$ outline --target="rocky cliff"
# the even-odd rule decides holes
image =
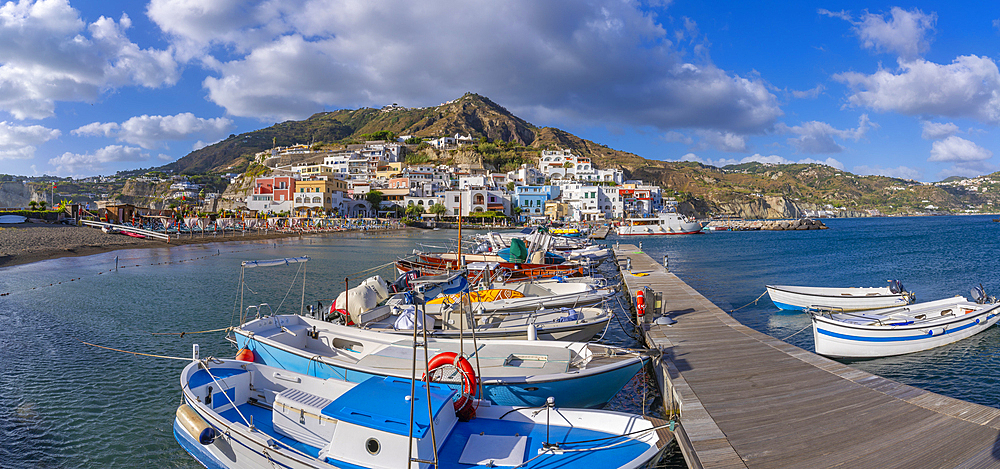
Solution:
[[[7,208],[22,208],[27,207],[30,200],[32,200],[34,193],[30,187],[26,184],[21,182],[0,182],[0,207]],[[37,196],[36,200],[43,200]]]

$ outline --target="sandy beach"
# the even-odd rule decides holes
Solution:
[[[48,259],[63,257],[84,256],[121,249],[168,247],[187,244],[246,241],[320,235],[334,235],[354,232],[341,232],[312,234],[288,233],[249,234],[224,237],[214,237],[210,235],[203,237],[196,235],[192,238],[185,236],[169,243],[157,240],[135,238],[118,234],[107,234],[96,228],[39,223],[24,223],[22,224],[0,224],[0,267],[5,267],[35,262]]]

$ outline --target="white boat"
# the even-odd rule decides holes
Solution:
[[[418,307],[413,305],[384,306],[361,313],[357,322],[363,329],[381,332],[406,335],[411,334],[415,323],[417,328],[426,327],[429,337],[458,339],[462,336],[471,336],[473,326],[478,339],[530,339],[534,335],[538,340],[589,341],[606,329],[612,317],[612,311],[604,307],[568,307],[522,311],[496,311],[473,314],[465,312],[456,304],[435,314],[429,311],[425,314],[418,313]]]
[[[467,334],[465,340],[428,339],[428,348],[433,356],[443,352],[462,353],[475,366],[482,385],[483,397],[498,405],[541,406],[551,395],[565,407],[599,407],[609,401],[641,368],[645,360],[643,355],[616,347],[584,342],[472,340]],[[255,319],[235,328],[234,340],[239,348],[251,350],[256,363],[274,366],[320,378],[338,378],[360,383],[373,376],[409,378],[412,366],[412,338],[362,330],[296,315],[279,315]],[[456,389],[463,384],[456,368],[445,368],[441,381]],[[422,357],[417,364],[417,372],[423,374],[424,368]]]
[[[393,378],[372,378],[361,383],[317,378],[259,364],[232,360],[195,360],[183,369],[180,380],[184,403],[178,408],[172,429],[179,444],[204,466],[212,468],[377,468],[482,467],[640,468],[656,462],[663,442],[656,431],[662,427],[640,416],[608,411],[542,407],[495,406],[464,392],[460,398],[453,389],[434,383],[427,384]]]
[[[830,357],[847,358],[871,358],[898,355],[925,350],[953,343],[976,334],[995,324],[1000,318],[1000,304],[972,302],[962,296],[896,308],[858,312],[839,312],[813,313],[812,324],[816,353]]]
[[[907,291],[903,285],[897,280],[890,280],[888,287],[858,287],[842,288],[772,285],[766,285],[768,295],[776,307],[783,310],[799,311],[820,310],[858,311],[906,305],[915,302],[915,294]]]
[[[702,228],[701,224],[675,212],[661,212],[654,217],[642,218],[628,218],[615,229],[618,235],[632,236],[633,235],[680,235],[701,233]]]
[[[589,306],[613,296],[614,289],[594,289],[589,283],[575,282],[549,282],[533,283],[469,292],[464,271],[436,276],[422,276],[410,279],[405,275],[389,286],[378,276],[367,279],[358,286],[341,295],[331,307],[331,313],[348,311],[342,321],[374,331],[409,334],[416,323],[418,328],[427,323],[428,334],[437,338],[458,338],[464,334],[470,334],[473,326],[478,337],[485,339],[528,339],[535,335],[540,340],[588,341],[607,327],[612,316],[608,308]],[[422,294],[427,303],[418,309],[414,296],[411,292],[388,293],[401,285],[413,287]],[[457,298],[469,296],[464,309]]]

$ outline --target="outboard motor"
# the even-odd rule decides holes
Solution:
[[[979,286],[975,287],[971,290],[971,294],[977,304],[996,303],[996,298],[988,296],[985,292],[984,288],[981,283]]]

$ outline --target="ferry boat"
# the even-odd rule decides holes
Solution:
[[[628,218],[616,229],[617,235],[679,235],[700,233],[702,229],[701,224],[689,218],[674,212],[661,212],[656,217],[646,218]]]

